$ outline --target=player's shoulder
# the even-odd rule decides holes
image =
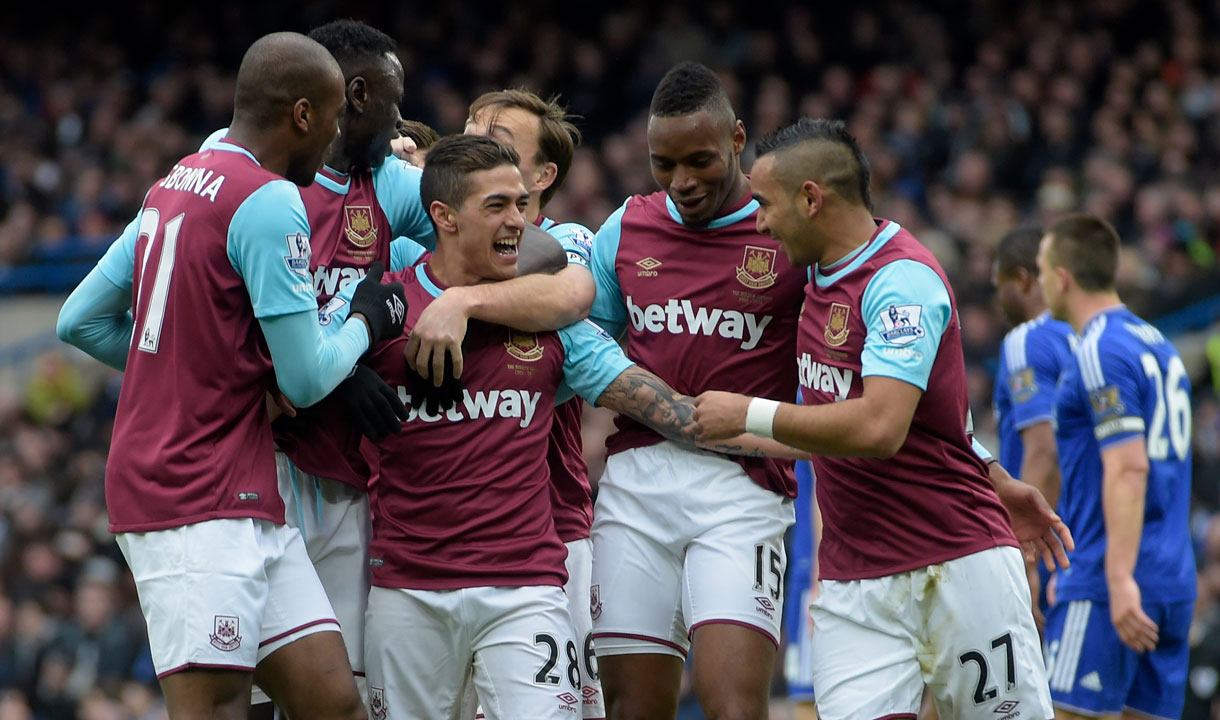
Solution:
[[[380,184],[381,181],[398,179],[407,180],[418,183],[422,175],[422,169],[404,160],[390,155],[379,165],[369,171],[375,183]]]
[[[586,254],[590,252],[593,244],[593,233],[583,224],[571,222],[554,223],[545,228],[546,232],[561,242],[569,242],[584,250]]]

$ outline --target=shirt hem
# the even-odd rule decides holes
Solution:
[[[837,572],[825,568],[825,561],[819,561],[823,568],[820,574],[820,579],[841,582],[848,582],[881,578],[921,569],[929,566],[954,560],[998,547],[1020,547],[1014,538],[991,538],[970,545],[952,549],[942,554],[926,558],[911,559],[895,565],[876,568],[867,568],[854,572],[847,571]]]
[[[112,534],[127,533],[138,533],[172,529],[218,519],[238,519],[245,518],[266,520],[279,525],[284,525],[283,516],[277,517],[270,513],[262,513],[236,509],[218,511],[161,521],[154,521],[135,523],[110,523],[108,529]]]
[[[455,590],[482,587],[515,587],[552,586],[562,588],[565,584],[565,579],[557,575],[538,575],[525,577],[498,577],[459,579],[450,579],[431,581],[405,580],[384,580],[372,579],[371,586],[380,588],[431,591]]]

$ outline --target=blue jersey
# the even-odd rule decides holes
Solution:
[[[1001,464],[1016,477],[1021,477],[1024,449],[1020,431],[1041,422],[1052,422],[1054,413],[1055,389],[1063,369],[1071,362],[1076,340],[1075,333],[1066,322],[1052,320],[1048,311],[1012,329],[1004,339],[995,382],[993,400],[1000,442],[999,457]]]
[[[1119,305],[1099,313],[1085,326],[1074,363],[1068,363],[1056,393],[1056,434],[1063,485],[1058,509],[1075,536],[1076,548],[1070,555],[1071,567],[1061,572],[1056,584],[1059,602],[1084,599],[1106,601],[1108,596],[1104,567],[1106,540],[1102,500],[1103,467],[1100,452],[1125,442],[1145,442],[1149,461],[1143,530],[1134,574],[1145,602],[1171,602],[1195,598],[1196,580],[1188,518],[1191,489],[1191,385],[1179,354],[1159,331]]]

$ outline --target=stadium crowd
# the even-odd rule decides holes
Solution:
[[[1154,320],[1214,296],[1220,232],[1220,5],[1122,0],[1008,4],[945,1],[918,4],[884,3],[817,9],[773,3],[753,4],[751,13],[728,1],[592,9],[540,3],[491,8],[481,4],[381,7],[319,2],[296,5],[290,18],[277,3],[220,2],[203,11],[150,5],[120,17],[101,7],[67,22],[34,14],[0,28],[0,265],[14,268],[98,256],[139,207],[143,191],[211,131],[230,123],[235,65],[250,41],[269,29],[304,29],[342,15],[355,15],[389,31],[398,41],[408,84],[402,112],[446,134],[462,130],[468,101],[485,90],[519,85],[562,96],[585,135],[571,174],[547,212],[597,228],[627,194],[653,191],[645,135],[648,98],[661,75],[676,61],[695,58],[720,70],[752,139],[803,115],[844,118],[872,161],[876,214],[899,221],[937,254],[958,295],[974,413],[982,438],[992,437],[988,409],[995,356],[1006,328],[995,305],[990,280],[995,243],[1010,227],[1080,209],[1110,218],[1124,241],[1120,292],[1137,313]],[[39,357],[29,378],[6,373],[0,392],[0,719],[108,719],[157,717],[158,693],[133,586],[106,528],[102,476],[120,376],[90,376],[57,352]],[[1220,363],[1213,349],[1213,375],[1195,377],[1195,531],[1201,574],[1188,717],[1220,717],[1211,705],[1220,681]],[[586,442],[588,454],[599,455],[600,442]],[[46,290],[67,290],[78,276]]]

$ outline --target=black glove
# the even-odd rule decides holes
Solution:
[[[404,298],[404,287],[400,282],[381,284],[384,267],[383,262],[375,261],[370,267],[364,279],[357,285],[352,299],[350,314],[360,313],[366,320],[371,333],[370,348],[380,341],[401,335],[405,319],[406,305]]]
[[[365,436],[374,442],[379,442],[387,436],[401,430],[401,423],[407,419],[408,412],[395,390],[383,381],[376,372],[366,366],[357,364],[352,375],[341,383],[332,394],[354,426]]]
[[[446,352],[443,380],[441,386],[437,387],[431,380],[425,379],[409,367],[407,369],[407,385],[413,406],[434,415],[451,408],[463,398],[463,387],[460,379],[454,377],[453,361],[450,355]]]

